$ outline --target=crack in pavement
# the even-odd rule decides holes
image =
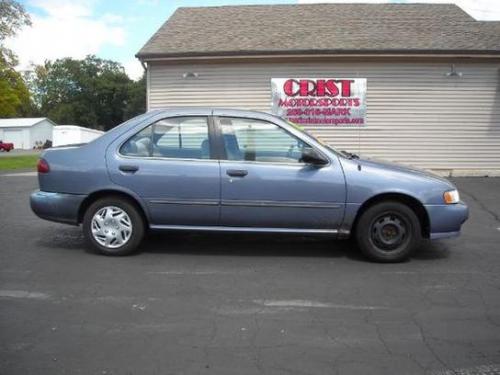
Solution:
[[[447,371],[452,371],[448,374],[458,375],[455,371],[448,366],[445,361],[441,358],[430,344],[421,325],[418,321],[414,313],[413,315],[412,313],[411,318],[414,324],[418,327],[422,341],[425,346],[433,356]]]
[[[463,187],[460,187],[460,192],[464,193],[465,195],[470,197],[475,202],[476,202],[479,207],[493,217],[494,220],[498,223],[500,223],[500,215],[499,215],[495,212],[487,207],[482,201],[473,194],[468,191],[464,190]]]

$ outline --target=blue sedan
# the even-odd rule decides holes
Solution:
[[[468,208],[460,199],[456,187],[447,180],[423,171],[392,164],[360,159],[356,155],[337,151],[282,119],[265,113],[226,109],[200,108],[173,108],[148,112],[124,123],[88,144],[48,149],[38,162],[39,189],[31,195],[31,209],[42,219],[82,226],[85,237],[91,246],[106,255],[124,255],[133,252],[139,245],[147,229],[168,230],[326,234],[339,239],[354,237],[363,253],[373,261],[394,262],[406,259],[418,246],[422,238],[433,239],[457,236],[468,215]]]

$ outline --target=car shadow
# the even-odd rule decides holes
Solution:
[[[218,233],[198,232],[193,233],[177,232],[151,232],[140,246],[139,252],[199,255],[242,256],[307,257],[346,258],[357,261],[368,262],[367,258],[362,255],[354,240],[350,239],[337,241],[331,238],[323,236],[311,236],[264,234]],[[408,262],[413,259],[418,260],[425,260],[444,259],[449,257],[450,252],[445,243],[425,240]]]
[[[412,257],[412,259],[421,260],[431,260],[446,259],[450,257],[451,251],[447,243],[442,241],[436,241],[424,240],[421,245],[417,250]]]
[[[351,241],[335,241],[328,237],[320,236],[309,236],[265,234],[215,233],[195,232],[187,233],[171,232],[167,233],[151,232],[145,239],[139,248],[140,252],[155,253],[167,253],[201,255],[259,256],[308,257],[347,257],[357,260],[364,259]]]
[[[290,234],[284,235],[269,234],[223,233],[171,231],[167,232],[152,231],[146,235],[134,256],[142,253],[195,255],[264,257],[262,256],[283,257],[307,257],[346,258],[357,261],[367,262],[367,260],[361,253],[352,239],[336,241],[327,236],[302,236]],[[45,248],[79,250],[83,249],[89,253],[97,253],[87,247],[80,228],[65,228],[64,232],[56,228],[46,231],[44,237],[36,240],[37,245]],[[445,259],[449,257],[450,252],[445,242],[438,242],[425,241],[410,259],[423,260]]]

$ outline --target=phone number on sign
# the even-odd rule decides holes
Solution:
[[[351,116],[351,108],[304,108],[291,108],[286,110],[286,117],[291,116]]]

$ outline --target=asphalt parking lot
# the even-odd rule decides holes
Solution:
[[[35,176],[0,176],[0,374],[218,374],[500,374],[500,178],[469,178],[455,179],[464,200],[469,204],[471,215],[460,238],[427,244],[410,261],[400,264],[376,264],[365,261],[348,242],[334,242],[320,238],[297,238],[269,236],[188,234],[156,234],[149,237],[138,255],[120,258],[99,256],[85,251],[80,228],[41,221],[30,212],[27,195],[37,186]]]

